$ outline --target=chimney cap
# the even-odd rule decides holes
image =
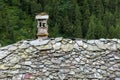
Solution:
[[[48,19],[49,17],[49,15],[47,13],[43,12],[38,14],[37,14],[35,18],[38,19]]]

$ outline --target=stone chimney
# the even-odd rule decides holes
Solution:
[[[48,27],[47,23],[49,16],[48,14],[43,12],[44,13],[41,13],[37,15],[36,15],[35,19],[36,18],[38,24],[37,25],[38,30],[37,35],[38,39],[44,39],[48,38]]]

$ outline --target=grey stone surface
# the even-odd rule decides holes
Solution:
[[[0,59],[1,59],[5,57],[12,52],[6,51],[0,51]]]
[[[74,45],[72,44],[65,44],[64,46],[64,43],[61,47],[62,50],[65,51],[71,51],[73,49]]]
[[[56,42],[61,41],[62,41],[63,37],[57,37],[59,38],[55,38],[55,40]]]
[[[30,44],[36,46],[47,44],[49,41],[50,40],[41,40],[37,39],[37,40],[30,41]]]
[[[120,78],[115,78],[115,80],[120,80]]]
[[[17,43],[13,44],[3,47],[0,48],[0,80],[112,80],[119,80],[120,78],[120,40],[118,39],[110,39],[90,40],[77,40],[65,39],[61,37],[57,37],[59,38],[55,38],[43,40],[34,40],[28,41],[24,40]]]
[[[53,47],[55,50],[59,50],[61,47],[61,43],[59,41],[57,44],[56,42],[53,46]]]

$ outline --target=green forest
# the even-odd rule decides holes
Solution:
[[[91,39],[110,38],[110,39],[115,38],[120,38],[120,0],[0,0],[0,43],[2,46],[10,44],[16,42],[20,40],[29,39],[36,39],[37,25],[37,23],[35,19],[35,15],[39,13],[44,12],[48,13],[50,17],[49,18],[48,22],[49,28],[49,37],[57,37],[61,36],[66,38],[74,38]]]

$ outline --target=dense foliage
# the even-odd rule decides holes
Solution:
[[[42,12],[47,12],[50,16],[49,23],[49,36],[51,37],[64,36],[62,37],[77,38],[97,39],[100,38],[120,38],[120,0],[0,0],[0,42],[2,45],[6,45],[23,39],[35,39],[36,31],[37,31],[35,17],[36,14]]]

